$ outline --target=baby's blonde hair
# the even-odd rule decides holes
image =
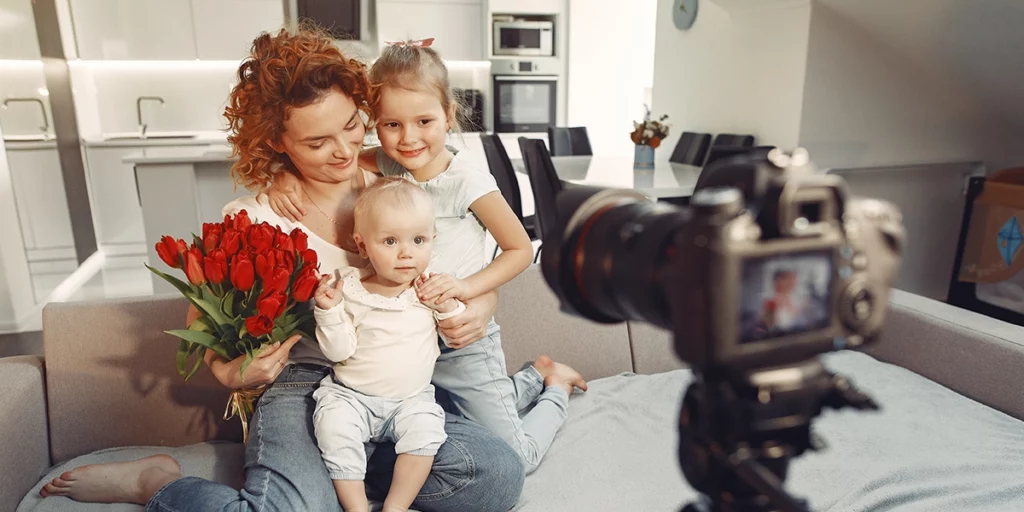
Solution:
[[[382,89],[391,87],[413,91],[425,91],[435,95],[439,101],[448,119],[450,128],[455,131],[459,131],[468,116],[463,107],[457,101],[450,85],[448,69],[439,54],[432,48],[420,45],[411,40],[404,43],[390,44],[383,49],[380,56],[372,65],[368,74],[371,83],[376,89],[371,105],[375,113],[379,111],[379,106]]]
[[[381,208],[385,206],[398,208],[421,215],[429,215],[432,220],[435,214],[433,204],[429,196],[422,188],[403,178],[379,176],[376,181],[359,195],[353,210],[353,233],[362,234],[368,225],[376,216]]]

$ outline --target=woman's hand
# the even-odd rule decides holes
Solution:
[[[438,325],[442,333],[448,341],[448,346],[455,349],[460,349],[482,339],[487,333],[487,327],[496,309],[498,295],[496,291],[491,291],[466,302],[466,311],[454,317],[440,321]]]
[[[245,359],[244,355],[229,361],[217,355],[211,351],[207,351],[205,359],[212,372],[219,382],[231,389],[256,388],[273,383],[283,370],[289,359],[290,350],[301,339],[301,335],[295,335],[283,342],[278,342],[269,346],[253,359],[246,369],[244,379],[240,374],[240,368]]]
[[[302,186],[300,179],[291,172],[282,171],[275,175],[271,188],[266,191],[269,204],[276,214],[293,222],[299,222],[306,214],[303,204]]]

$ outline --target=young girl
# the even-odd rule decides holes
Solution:
[[[343,270],[331,287],[329,275],[324,275],[315,294],[316,337],[323,354],[335,364],[333,374],[324,378],[315,393],[314,431],[321,453],[343,509],[347,512],[369,511],[363,480],[366,472],[365,442],[394,441],[398,455],[392,483],[384,504],[384,512],[408,510],[430,472],[434,456],[445,439],[443,409],[436,403],[431,378],[438,353],[436,321],[452,317],[466,309],[457,299],[420,303],[413,286],[427,268],[435,234],[433,205],[426,193],[408,181],[395,178],[380,178],[360,196],[355,205],[353,236],[361,256],[370,260],[371,269],[362,271],[353,267]]]
[[[435,246],[435,272],[417,291],[422,302],[438,302],[453,298],[465,301],[499,287],[526,269],[532,260],[532,247],[528,235],[501,195],[491,174],[444,143],[449,132],[457,128],[458,104],[453,100],[446,66],[427,40],[388,45],[370,69],[370,79],[377,89],[372,106],[378,118],[377,133],[381,146],[360,154],[361,167],[388,176],[399,176],[414,182],[426,191],[436,206],[438,236]],[[487,337],[467,347],[451,340],[441,351],[434,374],[434,384],[448,392],[452,405],[464,416],[492,430],[512,446],[520,456],[528,473],[534,471],[566,418],[568,398],[576,386],[586,391],[586,384],[578,372],[543,355],[513,378],[508,378],[498,325],[491,319]],[[270,192],[270,203],[281,216],[294,217],[302,212],[303,201],[293,178],[282,173]],[[486,265],[485,244],[486,230],[490,231],[503,253]]]

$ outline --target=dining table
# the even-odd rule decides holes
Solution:
[[[632,156],[552,156],[551,160],[560,180],[567,185],[579,185],[610,188],[632,189],[652,199],[677,199],[691,197],[702,167],[693,165],[681,164],[664,161],[655,163],[654,168],[635,168]],[[515,169],[524,179],[527,173],[523,160],[515,158],[512,162]],[[528,186],[529,181],[521,179]]]

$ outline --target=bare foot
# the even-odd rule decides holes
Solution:
[[[168,483],[181,477],[180,467],[174,459],[167,455],[156,455],[134,461],[83,466],[64,473],[43,487],[40,491],[41,496],[65,496],[80,502],[109,503],[130,503],[145,505],[151,496]]]
[[[567,394],[571,395],[576,387],[584,391],[587,391],[587,384],[580,373],[567,365],[554,362],[549,356],[543,355],[536,359],[533,365],[543,377],[545,386],[558,386],[563,388]]]

